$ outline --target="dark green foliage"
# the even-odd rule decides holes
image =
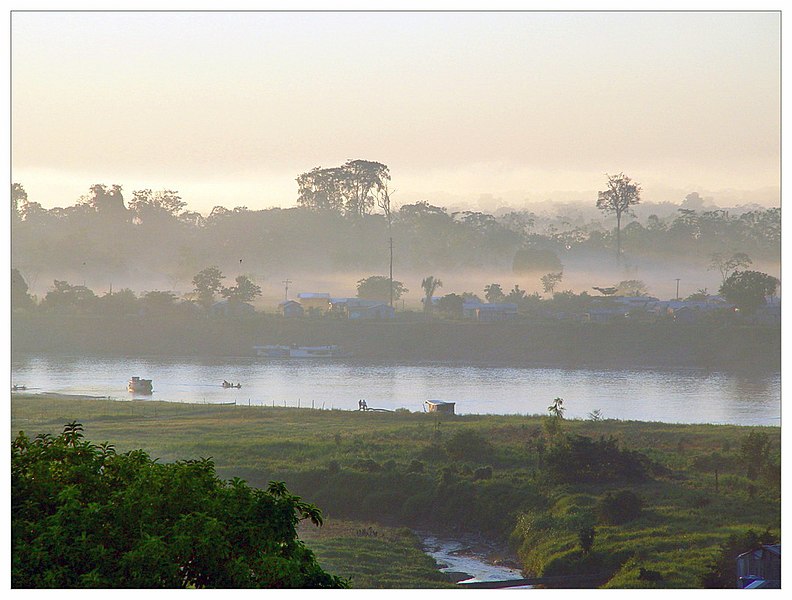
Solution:
[[[764,304],[766,297],[773,295],[779,283],[777,279],[767,274],[755,271],[736,271],[725,280],[720,288],[719,293],[728,301],[736,305],[740,310],[749,315],[754,313],[758,308]]]
[[[644,581],[659,582],[665,580],[660,572],[654,570],[646,569],[640,566],[639,571],[638,579]]]
[[[413,459],[410,463],[407,469],[407,473],[423,473],[425,468],[424,462],[417,460]]]
[[[584,554],[588,554],[593,546],[595,535],[595,528],[590,526],[582,527],[578,532],[578,538],[581,550]]]
[[[262,588],[345,587],[345,582],[322,571],[310,550],[297,538],[296,527],[301,518],[320,526],[322,521],[320,510],[288,492],[284,484],[272,482],[267,490],[252,488],[239,478],[225,482],[216,477],[213,460],[205,459],[159,464],[140,449],[119,455],[110,444],[95,445],[83,438],[82,425],[70,422],[59,436],[41,435],[32,440],[21,432],[12,443],[12,586],[18,588],[210,588]]]
[[[636,451],[619,448],[617,441],[612,437],[595,440],[586,436],[574,435],[567,435],[546,452],[543,464],[545,473],[550,480],[557,483],[610,482],[622,481],[639,482],[648,478],[650,463],[648,457]]]
[[[473,480],[486,480],[492,478],[492,467],[487,466],[485,467],[481,467],[476,469],[473,473]]]
[[[737,584],[736,559],[738,555],[757,548],[763,544],[771,544],[776,543],[780,540],[768,528],[761,535],[752,530],[748,530],[738,534],[732,534],[719,548],[716,556],[701,579],[701,586],[705,588],[724,589],[735,588]]]
[[[632,521],[640,516],[643,505],[642,499],[636,494],[629,490],[621,490],[617,492],[607,492],[597,505],[596,510],[598,519],[601,523],[615,525],[619,525]]]
[[[770,450],[770,442],[766,433],[759,430],[752,430],[745,436],[741,442],[740,451],[740,458],[746,470],[746,476],[753,481],[764,469],[768,463]]]
[[[482,463],[490,461],[494,454],[494,449],[491,443],[480,434],[471,430],[461,430],[454,433],[445,443],[445,448],[448,454],[452,459],[477,463]]]

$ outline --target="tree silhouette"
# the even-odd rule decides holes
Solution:
[[[427,318],[431,316],[432,310],[432,298],[436,289],[442,286],[442,282],[433,276],[428,276],[422,280],[421,285],[424,292],[424,313]]]
[[[621,223],[622,215],[631,213],[630,207],[639,203],[641,190],[640,186],[622,173],[608,177],[607,189],[599,192],[596,207],[606,213],[615,214],[617,221],[617,259],[621,259]]]
[[[484,290],[485,298],[488,303],[496,303],[501,302],[506,298],[503,292],[500,284],[492,283],[485,286]]]
[[[775,277],[756,271],[738,271],[731,274],[721,286],[719,292],[727,301],[733,303],[744,313],[750,315],[766,302],[766,297],[771,296],[775,293],[779,282]]]
[[[212,266],[204,269],[195,275],[192,281],[196,297],[199,304],[205,308],[210,308],[214,302],[216,293],[220,292],[222,288],[221,282],[224,277],[218,267]]]

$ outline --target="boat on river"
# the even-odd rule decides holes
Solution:
[[[344,352],[336,345],[306,346],[294,345],[272,345],[254,346],[253,348],[257,357],[272,358],[298,358],[302,359],[311,358],[339,358],[351,356]]]
[[[148,379],[143,379],[136,376],[131,378],[128,384],[128,391],[132,393],[139,394],[150,395],[153,393],[152,380]]]

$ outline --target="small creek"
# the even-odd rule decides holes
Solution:
[[[459,583],[466,582],[501,581],[524,578],[518,569],[492,563],[488,558],[489,552],[479,544],[464,540],[444,538],[422,532],[417,532],[423,542],[425,552],[434,558],[441,567],[442,572],[456,574],[459,578]]]

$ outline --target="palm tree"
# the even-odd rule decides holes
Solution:
[[[442,282],[433,276],[428,276],[422,280],[421,285],[425,293],[424,304],[424,313],[428,319],[431,315],[432,305],[432,298],[436,289],[442,286]]]

